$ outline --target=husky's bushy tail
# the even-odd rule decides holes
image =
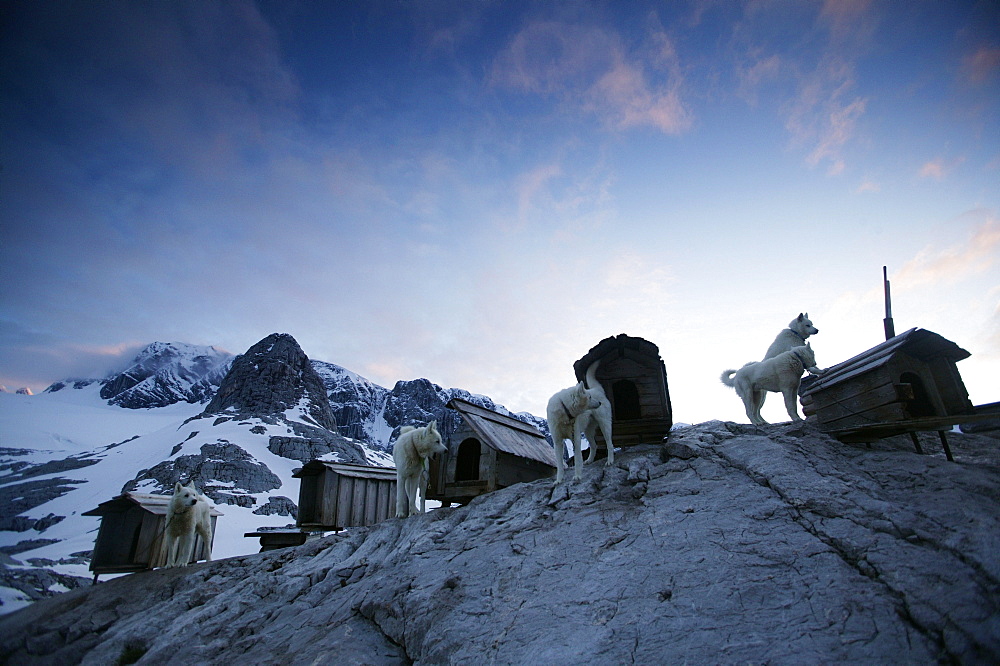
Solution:
[[[721,374],[720,381],[727,386],[732,388],[736,387],[734,375],[739,371],[733,369],[727,369]],[[745,367],[756,364],[758,362],[748,362],[743,367]]]
[[[591,364],[586,373],[586,385],[588,389],[593,389],[596,387],[600,388],[600,384],[596,381],[596,371],[602,360],[599,359]]]

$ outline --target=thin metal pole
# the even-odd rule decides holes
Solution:
[[[883,266],[884,291],[885,297],[885,317],[883,321],[886,341],[895,337],[894,323],[893,321],[891,307],[890,284],[887,275],[887,267]]]

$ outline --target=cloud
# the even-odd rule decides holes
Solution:
[[[953,283],[964,279],[972,275],[985,272],[996,266],[1000,257],[1000,218],[990,214],[978,225],[964,242],[943,248],[936,245],[928,246],[896,272],[892,282],[908,289],[918,288],[923,285],[945,282]]]
[[[494,85],[540,96],[557,98],[564,106],[597,117],[610,128],[624,130],[639,127],[652,127],[668,134],[679,134],[691,126],[691,115],[681,98],[683,78],[673,43],[663,31],[654,31],[635,53],[628,53],[617,34],[599,27],[569,24],[555,21],[535,21],[519,32],[494,62],[491,79]]]
[[[877,24],[871,11],[873,0],[825,0],[819,16],[828,24],[832,37],[837,41],[853,41],[858,39],[860,32],[865,32],[869,37]]]
[[[536,206],[537,199],[545,192],[549,182],[563,174],[562,167],[556,163],[547,163],[539,166],[520,176],[517,180],[515,191],[517,196],[517,220],[518,228],[523,228],[532,216]]]
[[[877,183],[870,180],[866,180],[857,187],[856,193],[876,193],[881,191],[881,186]]]
[[[971,83],[979,85],[986,84],[1000,72],[1000,48],[986,46],[982,46],[973,53],[965,57],[962,64],[965,76]]]
[[[849,93],[854,85],[852,64],[835,57],[826,61],[815,71],[802,80],[797,97],[792,101],[786,123],[786,127],[796,143],[812,146],[805,158],[812,167],[828,161],[830,175],[840,174],[846,168],[841,152],[854,135],[857,122],[865,112],[868,99]]]
[[[845,149],[855,139],[860,121],[868,110],[869,98],[856,91],[855,73],[858,59],[870,49],[879,21],[879,14],[870,0],[827,0],[820,6],[814,3],[748,3],[733,32],[734,49],[738,54],[735,65],[736,95],[755,106],[759,99],[776,100],[793,145],[804,152],[807,164],[816,167],[825,164],[830,175],[838,175],[846,169]],[[790,41],[782,27],[792,21],[800,23],[799,38]],[[763,96],[760,88],[770,83],[768,94]]]
[[[749,56],[751,64],[745,66],[737,65],[736,72],[738,83],[737,94],[751,105],[756,105],[759,97],[759,89],[767,82],[776,80],[780,77],[783,66],[782,58],[775,54],[765,57],[760,53],[759,49],[755,49]]]
[[[931,178],[937,180],[942,180],[964,161],[964,158],[956,158],[952,160],[946,160],[940,157],[923,164],[919,171],[920,178]]]
[[[11,386],[29,385],[37,394],[54,380],[77,378],[103,378],[112,372],[122,369],[144,345],[136,342],[121,343],[112,345],[94,345],[82,344],[41,330],[30,328],[11,320],[0,319],[0,367],[2,371],[2,383]],[[45,368],[44,378],[40,381],[38,368]]]

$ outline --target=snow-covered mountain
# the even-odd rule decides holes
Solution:
[[[127,368],[109,377],[102,382],[101,397],[116,405],[134,409],[166,406],[181,401],[192,403],[204,401],[212,396],[228,371],[233,355],[210,346],[199,346],[180,343],[166,343],[156,342],[149,345],[139,353]]]
[[[0,404],[0,614],[90,581],[89,558],[100,519],[79,515],[125,491],[170,493],[175,481],[194,480],[224,514],[218,522],[214,556],[220,558],[257,552],[258,541],[242,537],[245,532],[294,523],[299,487],[291,472],[315,457],[391,467],[391,446],[402,425],[421,425],[435,418],[445,434],[457,425],[458,416],[444,405],[454,396],[509,414],[489,398],[458,389],[444,389],[424,379],[397,382],[391,391],[335,364],[310,360],[290,334],[272,334],[237,357],[211,347],[155,342],[141,351],[127,368],[106,378],[58,381],[38,396],[1,394]],[[544,421],[527,413],[516,416],[547,431]]]
[[[22,395],[33,395],[32,390],[28,387],[21,387],[23,388],[15,389],[14,393]],[[0,393],[9,393],[11,392],[5,385],[0,385]]]

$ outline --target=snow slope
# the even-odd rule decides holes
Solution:
[[[258,552],[259,542],[242,534],[262,527],[295,524],[292,516],[253,514],[273,497],[298,501],[298,482],[291,473],[303,463],[276,455],[267,448],[272,435],[293,435],[290,425],[266,423],[259,419],[196,418],[204,405],[183,402],[155,409],[125,409],[107,404],[100,396],[100,383],[33,396],[0,394],[0,490],[28,466],[69,458],[97,461],[88,467],[31,476],[31,482],[61,478],[75,480],[72,490],[20,514],[35,520],[52,514],[66,517],[43,531],[0,531],[0,550],[31,539],[59,540],[15,555],[17,562],[36,563],[61,574],[89,578],[88,564],[71,555],[92,550],[100,518],[79,515],[120,494],[125,486],[142,472],[163,462],[198,453],[202,446],[224,443],[237,446],[249,456],[248,464],[257,464],[277,477],[278,487],[255,493],[234,492],[246,506],[219,504],[217,508],[224,514],[218,521],[213,554],[216,559]],[[9,612],[30,602],[27,596],[10,588],[0,588],[0,612]],[[370,463],[391,467],[391,456],[365,448]],[[299,405],[284,414],[289,423],[302,422],[308,406]],[[135,487],[138,492],[168,493],[150,478]],[[230,479],[215,479],[215,486],[221,490],[233,485]],[[17,569],[20,565],[8,561],[8,568]],[[219,461],[222,470],[228,461]]]

